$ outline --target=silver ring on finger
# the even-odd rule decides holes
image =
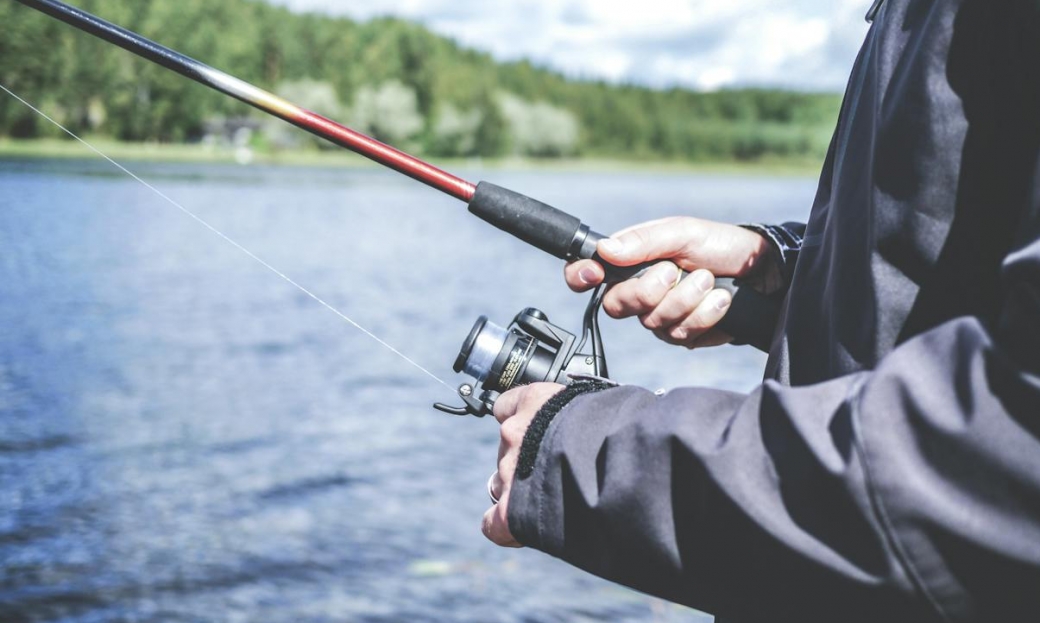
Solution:
[[[499,498],[494,494],[493,485],[495,477],[499,474],[497,470],[489,477],[487,484],[487,492],[492,503],[492,504],[497,505],[499,502]]]

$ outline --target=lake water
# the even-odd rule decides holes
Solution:
[[[496,550],[479,533],[487,476],[494,468],[498,431],[493,419],[456,418],[433,411],[429,404],[453,399],[447,390],[105,162],[0,161],[0,621],[119,621],[707,621],[711,618],[600,581],[535,551]],[[453,386],[465,380],[450,370],[460,344],[479,314],[505,325],[522,307],[539,306],[557,323],[578,330],[585,300],[563,286],[560,263],[476,220],[455,200],[386,171],[152,164],[130,167],[188,208]],[[630,173],[469,172],[462,176],[496,182],[564,208],[605,233],[642,220],[683,213],[737,222],[796,218],[806,213],[816,187],[812,179]],[[658,343],[634,322],[607,320],[604,337],[614,379],[653,388],[696,384],[748,391],[760,377],[765,356],[743,347],[692,353]]]

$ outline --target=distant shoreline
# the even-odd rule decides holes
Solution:
[[[591,156],[592,157],[558,159],[506,158],[484,159],[432,159],[433,163],[448,169],[476,168],[524,170],[599,171],[650,171],[670,173],[710,173],[736,175],[817,176],[823,163],[805,158],[769,158],[749,162],[734,161],[700,162],[646,158],[627,159]],[[293,166],[357,168],[378,166],[370,161],[346,150],[319,151],[299,150],[277,152],[243,151],[232,148],[195,144],[167,144],[122,142],[106,138],[88,137],[89,142],[108,156],[118,161],[133,162],[207,163],[222,164],[255,164]],[[0,159],[74,159],[99,157],[78,141],[57,139],[36,139],[28,140],[0,139]]]

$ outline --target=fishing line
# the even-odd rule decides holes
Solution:
[[[14,98],[128,175],[188,216],[212,232],[327,309],[420,371],[445,387],[454,394],[456,390],[446,382],[412,359],[298,283],[185,207],[105,154],[97,148],[40,110],[0,83],[0,88]]]

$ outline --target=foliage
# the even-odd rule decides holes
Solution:
[[[424,127],[424,117],[420,114],[419,99],[416,90],[396,80],[390,80],[377,87],[363,87],[356,93],[351,120],[353,126],[377,139],[388,143],[402,145],[418,135]]]
[[[466,49],[413,23],[385,18],[362,23],[315,14],[299,14],[255,0],[179,0],[80,0],[77,5],[262,87],[280,92],[302,105],[352,123],[386,141],[439,156],[496,156],[508,154],[548,157],[581,154],[612,157],[706,160],[751,160],[766,157],[820,157],[825,152],[840,100],[836,95],[749,89],[704,93],[683,89],[660,90],[570,79],[527,62],[495,63],[488,54]],[[202,139],[209,120],[257,115],[244,105],[11,1],[0,3],[0,82],[57,116],[74,131],[108,135],[121,140],[182,142]],[[24,106],[6,96],[0,98],[0,136],[32,138],[59,135]],[[272,144],[288,144],[289,130],[265,122],[265,135]]]
[[[544,102],[528,102],[514,95],[504,92],[499,95],[498,103],[510,131],[513,153],[519,155],[544,156],[572,156],[577,150],[579,135],[579,125],[575,116],[567,110]]]
[[[442,107],[434,123],[428,151],[436,155],[453,155],[470,156],[477,155],[477,148],[478,132],[483,120],[483,115],[481,111],[476,109],[462,110],[450,103],[446,103]]]

